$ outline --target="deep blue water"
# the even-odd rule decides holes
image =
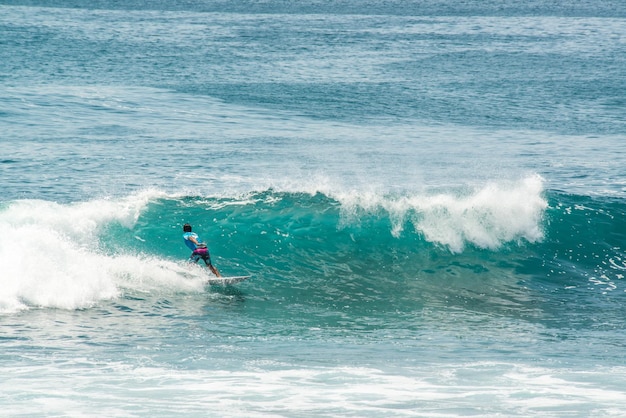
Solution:
[[[3,366],[0,399],[6,416],[617,416],[626,415],[626,307],[626,144],[626,6],[623,2],[450,2],[130,1],[0,1],[0,360]],[[188,265],[181,234],[186,221],[208,242],[215,265],[226,275],[252,274],[252,279],[235,286],[204,286],[205,270]]]

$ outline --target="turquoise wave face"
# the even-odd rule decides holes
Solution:
[[[182,241],[182,223],[190,222],[209,246],[214,262],[226,275],[251,274],[256,278],[246,285],[254,294],[289,303],[341,310],[346,306],[356,316],[409,312],[428,307],[447,309],[455,307],[489,313],[522,316],[548,322],[552,317],[585,324],[603,315],[624,314],[621,305],[607,311],[603,305],[619,303],[624,297],[623,275],[626,270],[623,247],[626,236],[625,207],[621,201],[550,193],[545,207],[535,213],[517,202],[516,210],[497,213],[486,202],[481,210],[453,210],[464,200],[458,196],[434,211],[439,218],[420,212],[419,205],[406,206],[402,215],[378,204],[367,207],[349,204],[322,194],[281,193],[269,191],[234,199],[194,197],[158,199],[149,203],[131,229],[118,224],[108,225],[100,243],[112,254],[129,253],[148,255],[167,260],[183,260],[189,253]],[[464,243],[460,250],[453,241],[433,240],[424,230],[437,224],[437,218],[446,232],[453,224]],[[571,302],[572,316],[545,314],[545,310],[561,310]],[[491,240],[471,240],[479,233],[469,234],[479,226],[482,234],[491,234]],[[575,308],[583,300],[589,308]],[[588,313],[601,305],[603,312]],[[517,200],[527,205],[530,199]]]

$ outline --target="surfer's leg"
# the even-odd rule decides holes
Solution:
[[[202,257],[202,258],[206,265],[212,272],[215,276],[220,277],[221,277],[221,275],[217,269],[213,266],[210,258],[210,254],[207,252],[205,256]]]
[[[221,275],[219,271],[213,265],[209,263],[208,266],[211,271],[216,275],[214,276],[221,277]]]

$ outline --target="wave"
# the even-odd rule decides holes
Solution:
[[[128,294],[147,293],[203,292],[203,271],[186,266],[187,250],[181,239],[182,224],[189,222],[209,242],[213,260],[226,276],[251,272],[257,279],[246,284],[261,292],[270,291],[278,298],[290,298],[308,303],[333,306],[339,299],[385,310],[412,306],[431,297],[464,302],[487,299],[504,309],[522,305],[527,313],[533,309],[521,287],[546,286],[552,289],[592,287],[608,293],[619,289],[626,270],[623,242],[626,238],[626,204],[618,199],[603,199],[544,191],[542,178],[534,176],[515,182],[492,183],[476,189],[394,196],[353,190],[332,193],[266,190],[227,196],[171,195],[153,189],[125,197],[66,204],[37,200],[16,200],[0,206],[0,267],[1,271],[0,311],[8,312],[35,307],[81,309]],[[389,286],[403,291],[388,293]]]

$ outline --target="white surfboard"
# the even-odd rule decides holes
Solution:
[[[215,276],[209,277],[205,282],[210,285],[225,285],[238,283],[248,279],[252,276],[248,275],[246,276],[241,276],[219,277],[213,277]]]

